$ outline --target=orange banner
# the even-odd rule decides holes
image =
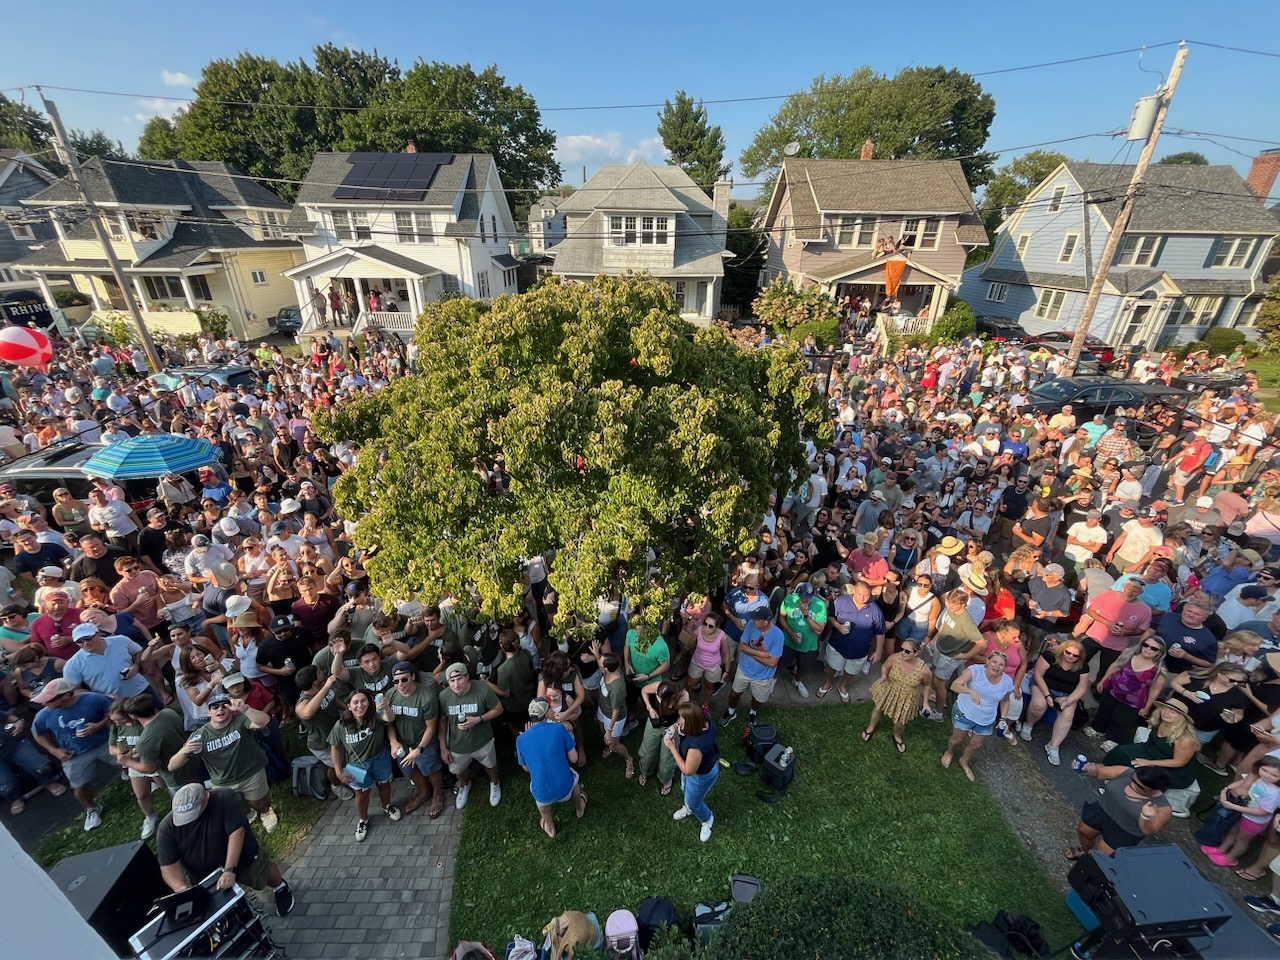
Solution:
[[[906,262],[901,260],[888,261],[885,266],[885,278],[886,295],[891,297],[897,294],[906,265]]]

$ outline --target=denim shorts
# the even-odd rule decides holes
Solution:
[[[953,705],[951,718],[953,727],[957,730],[985,737],[991,735],[995,726],[995,720],[987,724],[979,724],[969,719],[961,712],[958,701]]]
[[[344,771],[355,776],[359,771],[364,776],[358,776],[349,786],[359,790],[369,790],[376,784],[390,783],[392,776],[391,760],[389,749],[384,748],[366,761],[349,761]]]
[[[414,762],[413,767],[425,776],[430,776],[443,768],[443,765],[439,750],[438,742],[434,738],[424,747]]]

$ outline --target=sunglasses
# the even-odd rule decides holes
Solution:
[[[404,683],[409,681],[413,678],[407,675],[394,678],[393,682],[396,684]]]
[[[1159,645],[1153,644],[1144,643],[1140,645],[1142,649],[1158,651],[1162,649]]]
[[[1067,651],[1069,652],[1064,652],[1063,656],[1070,659],[1080,659],[1081,654],[1075,652],[1071,652]]]
[[[905,656],[914,656],[919,652],[915,649],[904,646],[900,652]]]

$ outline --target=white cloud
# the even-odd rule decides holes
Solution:
[[[141,122],[146,122],[154,116],[162,116],[172,119],[175,114],[186,106],[185,101],[159,98],[147,98],[136,101],[138,105],[144,112],[139,112],[134,115],[135,119]]]
[[[584,165],[590,168],[609,163],[632,163],[638,161],[653,163],[665,162],[666,155],[660,138],[655,136],[628,142],[620,131],[607,131],[598,133],[558,135],[556,150],[557,159],[566,168],[566,174],[572,179],[572,168]]]
[[[173,72],[166,70],[161,70],[161,76],[162,82],[166,85],[180,87],[191,87],[194,83],[193,78],[182,72]]]

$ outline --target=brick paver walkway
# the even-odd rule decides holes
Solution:
[[[448,929],[455,861],[462,819],[449,791],[442,816],[433,822],[427,815],[429,803],[394,824],[383,815],[375,798],[371,804],[369,833],[363,844],[354,842],[355,814],[353,801],[333,801],[308,837],[282,868],[296,895],[295,909],[287,918],[267,917],[275,940],[293,960],[328,960],[332,958],[421,958],[427,960],[449,957]],[[393,800],[402,806],[412,793],[412,784],[399,778],[393,784]]]

